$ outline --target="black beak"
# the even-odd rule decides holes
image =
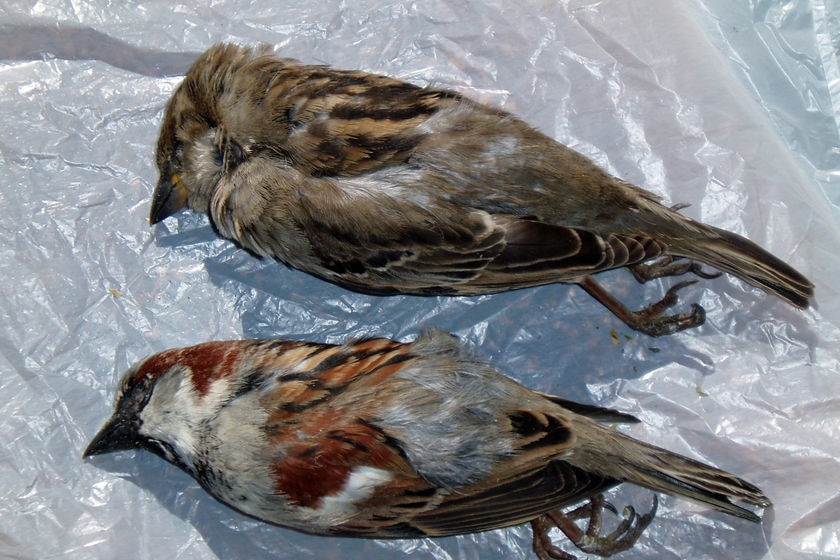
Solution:
[[[178,174],[173,174],[168,177],[162,175],[153,193],[149,219],[151,226],[172,215],[186,206],[189,192],[183,183]]]
[[[117,451],[135,449],[143,446],[143,442],[137,431],[136,427],[133,422],[129,421],[115,413],[93,438],[87,447],[83,454],[83,458]]]

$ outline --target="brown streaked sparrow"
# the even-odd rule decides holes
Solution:
[[[663,316],[687,282],[676,283],[661,301],[633,313],[597,283],[591,274],[627,266],[639,281],[691,272],[708,278],[695,260],[732,274],[803,309],[813,294],[813,284],[790,266],[741,236],[691,220],[662,205],[656,196],[605,173],[591,161],[502,110],[474,102],[453,91],[421,87],[392,78],[356,71],[344,71],[277,58],[269,49],[220,44],[210,48],[195,62],[167,105],[155,156],[161,176],[153,196],[150,219],[153,225],[185,206],[208,215],[216,231],[257,255],[279,259],[289,265],[345,287],[372,294],[477,295],[558,282],[577,283],[631,327],[651,335],[667,334],[703,323],[706,313],[696,303],[689,312]]]
[[[653,516],[629,514],[613,535],[603,537],[583,532],[558,510],[625,481],[657,491],[683,496],[753,522],[760,517],[729,500],[736,499],[762,508],[772,505],[759,488],[726,472],[634,439],[598,422],[637,422],[632,416],[529,390],[469,354],[449,333],[430,329],[410,344],[374,338],[337,345],[285,340],[250,340],[207,343],[158,353],[130,367],[120,384],[114,413],[85,449],[84,456],[143,447],[185,470],[219,501],[260,520],[312,534],[380,538],[434,537],[482,531],[528,522],[534,527],[534,548],[540,558],[562,558],[564,553],[552,545],[546,530],[556,525],[586,551],[607,554],[631,547]],[[571,517],[589,517],[599,528],[600,497]]]

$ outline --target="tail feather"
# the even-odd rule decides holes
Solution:
[[[630,467],[626,480],[651,489],[685,497],[711,506],[726,513],[758,523],[761,519],[753,512],[735,504],[730,500],[734,499],[763,508],[772,505],[766,495],[756,486],[736,476],[692,459],[651,446],[641,444],[645,448],[644,460]]]
[[[582,468],[619,481],[632,483],[656,491],[684,497],[738,517],[759,523],[760,517],[751,511],[734,503],[738,501],[763,508],[771,506],[771,501],[758,487],[734,475],[712,466],[643,442],[622,434],[610,428],[587,419],[580,419],[574,424],[578,435],[575,464]]]
[[[705,235],[669,243],[669,253],[697,260],[723,271],[734,275],[746,282],[777,296],[795,306],[803,309],[807,308],[814,293],[814,284],[792,267],[751,241],[737,234],[713,227],[704,225],[701,230]]]

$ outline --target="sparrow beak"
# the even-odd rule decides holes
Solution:
[[[94,455],[98,455],[117,451],[134,449],[142,446],[142,442],[133,423],[115,413],[93,438],[87,447],[83,454],[83,459]]]
[[[161,177],[154,191],[152,199],[151,210],[149,218],[150,224],[153,225],[172,215],[186,206],[189,192],[180,177],[177,173],[173,173],[170,177],[163,176]]]

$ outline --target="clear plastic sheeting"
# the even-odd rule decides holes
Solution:
[[[243,517],[218,503],[182,472],[147,452],[123,452],[82,462],[84,445],[110,413],[118,377],[134,361],[162,349],[216,339],[283,336],[334,342],[360,336],[410,337],[431,324],[453,331],[481,356],[530,387],[636,414],[644,422],[625,429],[634,436],[719,466],[760,486],[776,504],[755,525],[676,498],[663,497],[658,516],[633,549],[620,558],[840,558],[840,213],[840,141],[838,137],[840,4],[837,0],[732,2],[728,0],[562,0],[558,2],[312,2],[114,3],[49,1],[4,3],[0,8],[0,207],[2,288],[0,298],[0,556],[11,558],[293,558],[398,559],[533,558],[529,526],[443,539],[372,541],[310,537]],[[698,300],[709,313],[704,327],[656,340],[630,331],[579,288],[564,284],[476,298],[371,297],[350,292],[272,262],[258,260],[214,235],[205,217],[184,212],[152,228],[146,220],[156,178],[153,151],[163,106],[196,54],[218,41],[276,44],[283,55],[344,68],[358,68],[452,88],[488,103],[501,105],[624,178],[661,195],[670,203],[690,203],[684,213],[747,236],[797,267],[816,283],[816,308],[802,312],[724,275],[683,290],[682,305]],[[634,308],[659,298],[675,279],[639,286],[625,270],[600,275],[599,280]],[[650,508],[651,492],[624,486],[607,495],[619,507]],[[557,532],[555,542],[572,553],[577,551]]]

